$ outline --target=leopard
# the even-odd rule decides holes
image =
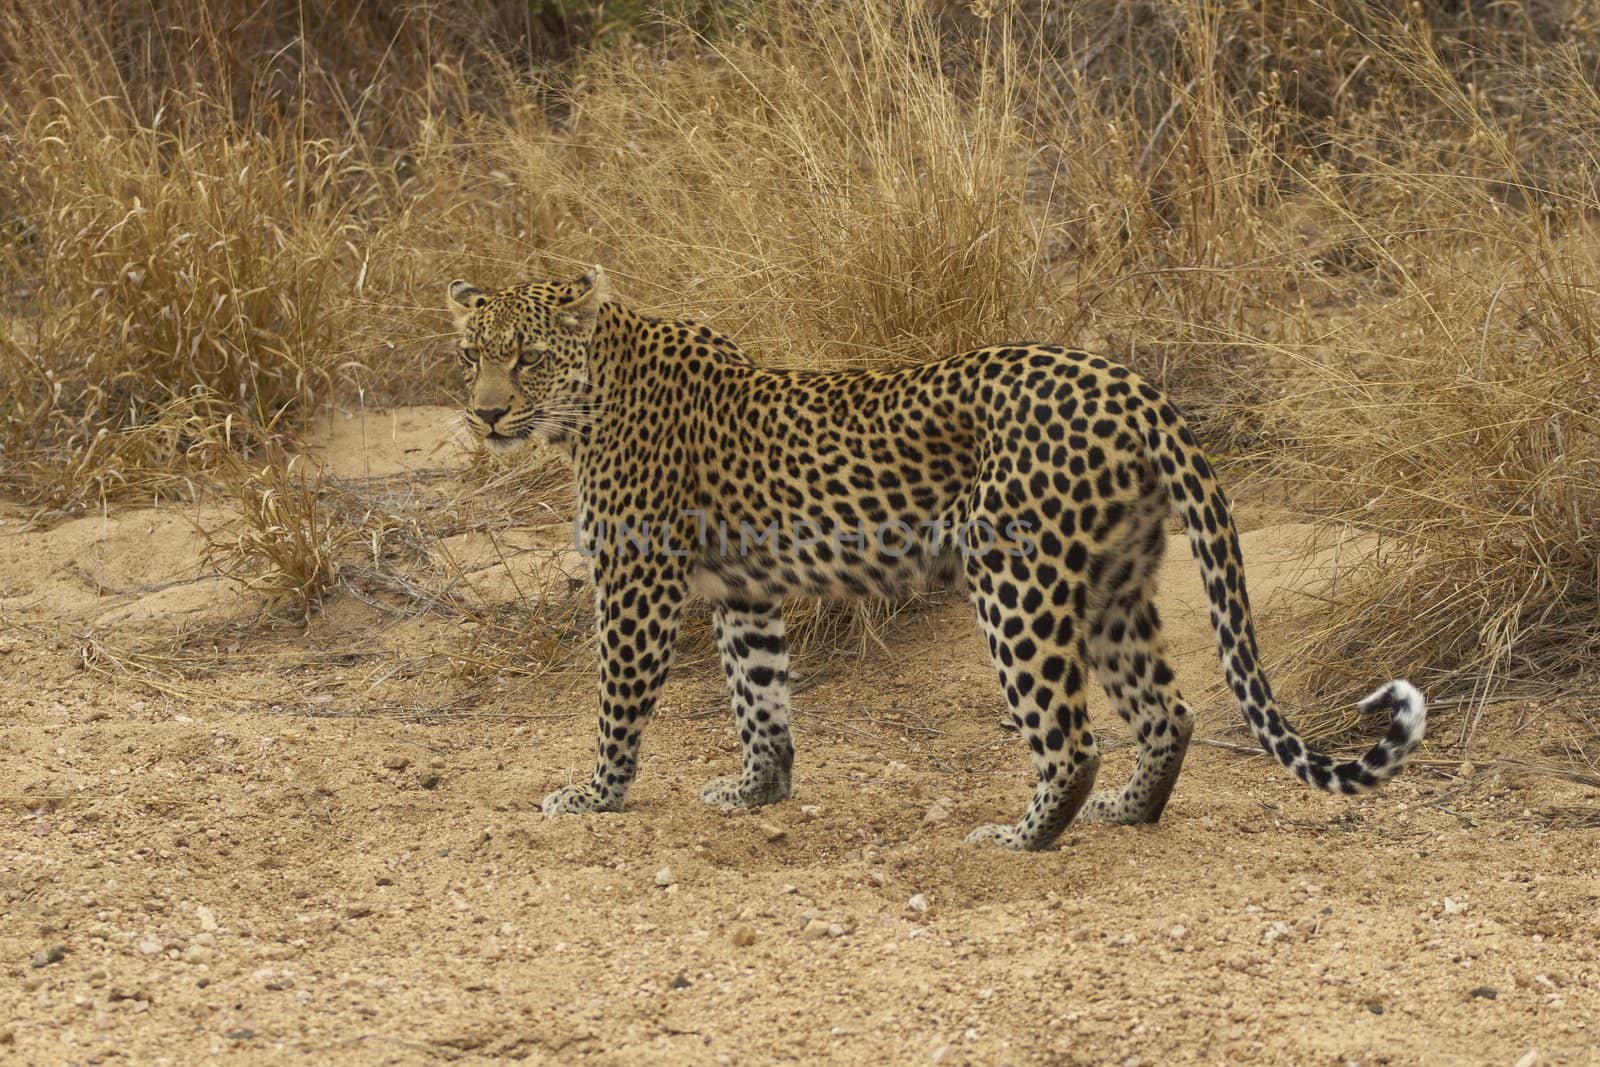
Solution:
[[[1413,684],[1397,678],[1359,701],[1362,713],[1388,712],[1388,732],[1360,756],[1339,760],[1311,746],[1284,716],[1261,664],[1239,535],[1228,498],[1186,417],[1162,390],[1117,360],[1061,344],[1000,344],[906,365],[804,369],[766,368],[711,325],[632,311],[597,265],[574,280],[531,281],[485,290],[458,278],[447,286],[466,394],[465,425],[489,452],[506,452],[540,440],[565,456],[576,484],[575,542],[590,568],[598,643],[598,752],[592,776],[543,797],[547,816],[621,811],[638,768],[643,733],[656,712],[687,605],[707,601],[742,755],[739,773],[707,782],[700,799],[717,809],[757,808],[792,796],[791,668],[782,606],[792,599],[892,596],[946,565],[959,570],[1002,691],[1007,722],[1026,743],[1037,779],[1020,819],[977,826],[965,840],[1020,851],[1047,850],[1076,818],[1121,825],[1156,823],[1168,804],[1193,734],[1195,714],[1177,686],[1154,596],[1170,522],[1182,526],[1201,574],[1225,682],[1260,748],[1308,786],[1333,794],[1365,794],[1397,775],[1423,739],[1427,703]],[[1100,759],[1086,707],[1092,673],[1131,733],[1137,757],[1122,788],[1093,792]]]

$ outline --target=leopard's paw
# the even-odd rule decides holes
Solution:
[[[700,796],[704,803],[726,810],[760,807],[785,799],[789,796],[789,789],[775,776],[750,782],[743,778],[730,776],[713,779],[702,788]]]
[[[1078,813],[1077,819],[1120,825],[1139,821],[1130,815],[1122,790],[1106,790],[1092,794]]]
[[[1027,841],[1015,826],[1002,824],[987,824],[979,826],[969,833],[964,841],[969,844],[991,843],[1005,849],[1017,851],[1027,851],[1030,847]]]
[[[579,814],[620,810],[620,805],[607,799],[591,782],[563,787],[550,793],[542,800],[541,809],[545,815]]]

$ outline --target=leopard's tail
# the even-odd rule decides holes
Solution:
[[[1398,774],[1422,740],[1427,712],[1422,694],[1405,680],[1393,680],[1368,695],[1358,704],[1362,711],[1390,710],[1388,733],[1361,757],[1341,762],[1311,748],[1281,714],[1260,662],[1246,587],[1240,543],[1227,500],[1184,417],[1169,403],[1161,400],[1145,410],[1147,422],[1143,428],[1152,460],[1183,523],[1204,580],[1224,675],[1260,745],[1306,783],[1323,791],[1354,794],[1371,791]]]

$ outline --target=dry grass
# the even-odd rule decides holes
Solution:
[[[155,0],[110,20],[77,6],[12,0],[0,6],[0,260],[9,278],[0,325],[0,482],[46,509],[72,510],[127,496],[189,492],[211,477],[234,485],[253,541],[228,559],[306,609],[332,587],[339,562],[362,595],[432,600],[383,554],[451,526],[429,519],[373,544],[346,486],[320,485],[265,446],[323,405],[354,397],[435,401],[452,393],[440,281],[460,274],[490,285],[602,261],[636,305],[713,320],[771,363],[837,366],[920,360],[979,342],[1050,336],[1104,347],[1165,382],[1196,412],[1214,449],[1316,513],[1382,533],[1386,547],[1314,624],[1290,667],[1315,698],[1351,695],[1377,673],[1409,673],[1436,691],[1484,695],[1518,678],[1591,675],[1600,659],[1595,226],[1600,22],[1588,5],[1420,7],[1358,2],[961,5],[691,4],[656,22],[641,5],[485,4],[441,20],[368,5],[336,18],[292,5]],[[531,500],[562,506],[548,466],[514,474],[486,467],[469,475],[459,526],[538,522]],[[796,632],[819,649],[871,647],[883,615],[823,613],[796,619]],[[240,460],[208,443],[223,422]]]
[[[268,448],[264,464],[246,468],[236,474],[238,519],[226,529],[207,531],[206,562],[211,568],[263,597],[269,609],[289,605],[306,620],[339,580],[339,553],[363,533],[356,525],[341,520],[328,505],[324,494],[325,475],[299,456],[286,456],[279,445]]]
[[[1293,353],[1292,387],[1261,407],[1270,431],[1287,444],[1275,457],[1326,514],[1383,534],[1389,544],[1304,641],[1301,673],[1327,688],[1348,686],[1364,663],[1394,662],[1437,693],[1487,696],[1511,680],[1591,677],[1600,659],[1600,340],[1596,332],[1600,277],[1592,230],[1599,211],[1592,158],[1574,154],[1562,135],[1600,120],[1600,99],[1568,51],[1513,83],[1522,112],[1546,120],[1510,122],[1496,115],[1493,102],[1449,72],[1425,39],[1388,41],[1389,59],[1405,67],[1460,129],[1446,168],[1422,168],[1417,159],[1369,157],[1364,184],[1407,213],[1404,226],[1377,223],[1322,183],[1311,184],[1343,224],[1368,229],[1381,285],[1357,293],[1346,314],[1331,316],[1317,341]]]
[[[172,129],[135,126],[113,100],[68,94],[4,108],[15,142],[30,147],[7,153],[5,182],[28,207],[21,239],[0,248],[8,273],[24,286],[11,294],[7,334],[13,357],[0,372],[0,387],[10,404],[0,438],[6,457],[6,480],[43,503],[63,508],[98,502],[125,487],[144,488],[140,475],[161,470],[176,452],[100,447],[100,443],[160,424],[197,389],[259,433],[329,392],[340,359],[340,315],[352,273],[347,250],[354,209],[340,189],[341,159],[332,145],[295,141],[288,129],[214,136],[205,127],[206,102],[163,119]]]

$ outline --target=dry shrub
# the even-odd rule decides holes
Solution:
[[[195,389],[262,434],[285,430],[340,392],[342,371],[358,371],[363,358],[394,351],[393,320],[373,311],[397,303],[393,292],[376,301],[366,287],[370,238],[402,211],[412,131],[435,111],[435,49],[460,66],[469,57],[486,66],[485,83],[503,75],[507,62],[495,43],[515,39],[527,54],[541,51],[557,27],[530,18],[525,4],[484,5],[470,17],[389,7],[163,0],[123,5],[6,0],[0,10],[0,267],[10,276],[0,326],[0,483],[53,510],[75,510],[162,480],[167,459],[132,446],[109,456],[104,443],[136,440]],[[455,85],[436,107],[458,104],[465,91]]]
[[[1509,680],[1551,680],[1593,669],[1600,651],[1600,409],[1595,364],[1544,365],[1512,356],[1516,348],[1485,352],[1478,329],[1507,329],[1485,293],[1465,295],[1438,309],[1451,315],[1446,329],[1397,331],[1394,349],[1382,354],[1386,370],[1368,377],[1345,366],[1308,362],[1306,387],[1291,411],[1276,413],[1306,439],[1284,459],[1300,462],[1334,517],[1384,534],[1388,544],[1360,573],[1348,575],[1326,617],[1302,640],[1297,667],[1318,689],[1348,692],[1378,665],[1406,673],[1438,694],[1491,694]]]
[[[217,102],[240,128],[283,119],[310,140],[354,133],[353,144],[401,148],[412,138],[411,125],[427,108],[416,92],[427,85],[435,62],[468,60],[499,72],[529,60],[569,54],[587,31],[610,28],[625,19],[606,18],[602,5],[486,0],[472,5],[358,4],[308,4],[294,0],[141,0],[109,4],[85,0],[3,0],[0,4],[0,61],[15,79],[60,76],[98,96],[114,97],[138,123],[148,124],[176,103],[202,97]]]
[[[1300,439],[1277,460],[1306,483],[1331,517],[1382,533],[1389,543],[1361,574],[1352,575],[1323,621],[1305,637],[1296,667],[1321,690],[1359,685],[1358,675],[1372,663],[1391,665],[1444,694],[1491,695],[1509,681],[1549,681],[1593,671],[1600,658],[1600,361],[1581,344],[1549,349],[1533,319],[1557,317],[1533,286],[1506,285],[1500,270],[1453,278],[1449,293],[1433,293],[1431,322],[1380,314],[1364,323],[1344,360],[1305,360],[1299,390],[1269,410],[1277,429]],[[1372,349],[1384,324],[1386,347]]]
[[[1600,212],[1593,156],[1574,153],[1562,134],[1600,122],[1600,97],[1573,53],[1555,54],[1538,68],[1483,74],[1515,89],[1522,110],[1546,120],[1531,129],[1453,75],[1426,34],[1388,37],[1384,58],[1402,67],[1459,126],[1447,153],[1394,130],[1367,160],[1357,197],[1342,193],[1338,181],[1308,182],[1345,228],[1362,233],[1371,280],[1344,278],[1343,313],[1325,319],[1323,336],[1297,352],[1281,397],[1264,406],[1268,424],[1287,447],[1275,457],[1329,516],[1381,533],[1388,545],[1337,597],[1320,626],[1312,626],[1294,657],[1298,675],[1319,690],[1350,691],[1373,663],[1389,664],[1443,695],[1490,696],[1511,681],[1547,683],[1593,672],[1600,659],[1600,335],[1596,331],[1600,272],[1592,225]]]
[[[555,450],[535,444],[510,454],[496,454],[481,450],[474,451],[462,475],[465,490],[451,504],[459,519],[451,530],[470,528],[489,529],[505,526],[525,527],[571,523],[574,517],[576,496],[568,462]]]
[[[3,180],[30,206],[22,239],[0,249],[7,268],[22,284],[10,313],[15,358],[0,365],[0,395],[9,401],[0,440],[7,458],[7,481],[57,509],[91,502],[128,475],[89,462],[100,440],[144,428],[193,389],[228,405],[238,417],[264,431],[328,391],[342,360],[340,316],[356,285],[349,249],[355,210],[341,177],[346,162],[332,145],[295,141],[288,130],[247,133],[215,129],[211,107],[201,100],[157,126],[134,126],[115,101],[70,95],[39,99],[26,114],[0,110],[27,149],[6,155]]]
[[[362,538],[363,531],[330,506],[325,497],[326,475],[303,458],[288,455],[275,443],[266,450],[265,462],[257,465],[235,458],[227,462],[234,467],[238,519],[224,528],[206,531],[206,565],[265,598],[267,609],[291,607],[306,620],[338,582],[340,550]]]
[[[75,510],[87,502],[135,497],[158,502],[164,498],[195,498],[209,485],[215,457],[222,453],[247,452],[259,446],[264,438],[258,426],[234,417],[231,407],[202,386],[139,411],[139,417],[115,429],[108,425],[85,427],[83,441],[73,441],[71,446],[45,450],[36,446],[17,449],[17,464],[8,471],[14,477],[30,478],[36,500],[57,505],[58,509],[45,508],[40,517],[51,517],[61,510]]]
[[[633,304],[711,319],[769,361],[788,364],[876,362],[923,358],[1024,331],[1044,289],[1040,211],[1036,146],[1019,115],[1023,82],[998,69],[1021,59],[1003,46],[971,97],[947,68],[967,69],[972,59],[947,56],[935,25],[906,4],[824,7],[781,2],[750,12],[748,23],[729,16],[708,36],[680,24],[661,43],[587,55],[562,80],[513,83],[494,109],[469,109],[469,83],[454,72],[436,75],[435,91],[465,113],[459,123],[425,123],[413,145],[406,212],[379,236],[372,276],[384,290],[418,293],[427,303],[392,309],[426,335],[441,331],[435,293],[453,272],[498,285],[532,275],[565,275],[602,261]]]

